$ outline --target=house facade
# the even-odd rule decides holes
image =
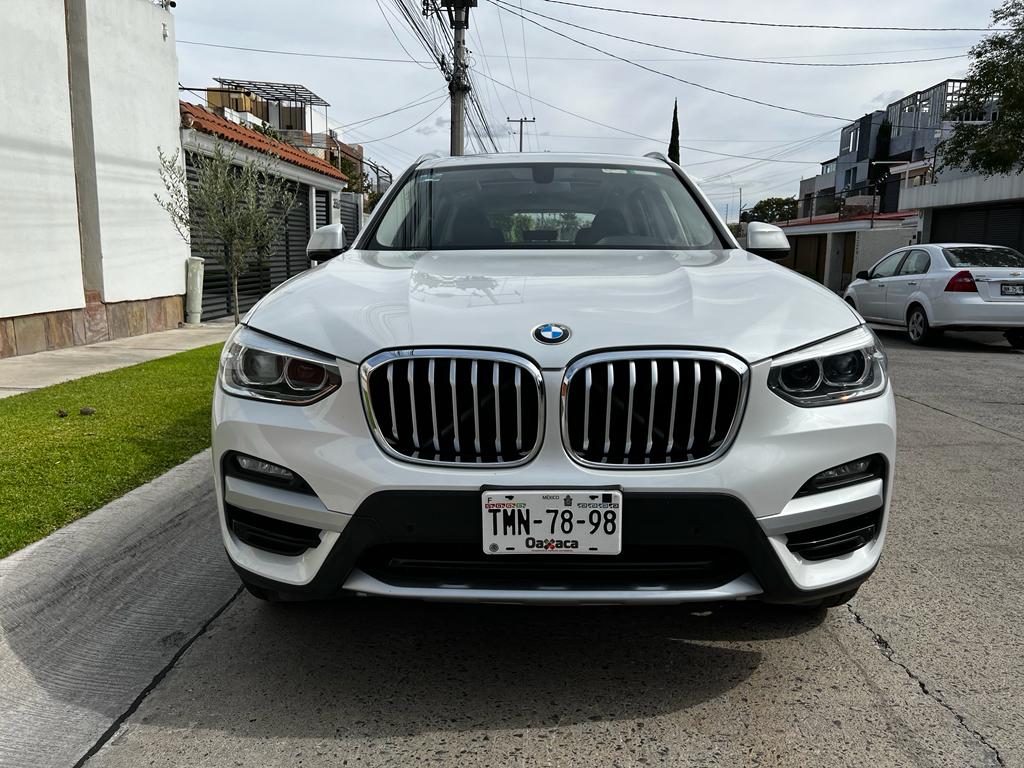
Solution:
[[[954,114],[964,81],[949,79],[904,97],[842,128],[836,158],[822,162],[821,173],[800,182],[799,219],[777,223],[786,231],[791,243],[791,254],[783,263],[841,293],[859,271],[866,269],[891,250],[911,243],[959,240],[1024,245],[1020,202],[1024,195],[1024,186],[1016,179],[983,180],[952,169],[936,173],[936,156],[942,143],[961,121],[987,122],[998,118],[998,104],[976,114]]]
[[[233,120],[217,110],[181,101],[181,132],[180,141],[189,175],[194,178],[195,159],[199,155],[210,155],[218,143],[224,144],[239,162],[252,159],[270,162],[273,174],[287,180],[296,201],[285,217],[280,235],[275,241],[265,263],[246,272],[239,278],[239,312],[244,313],[269,291],[286,280],[311,266],[305,247],[313,229],[339,221],[347,178],[339,169],[320,157]],[[192,231],[192,255],[206,258],[202,302],[204,320],[232,315],[234,309],[228,276],[215,255],[221,245],[201,231]]]
[[[7,107],[0,115],[0,164],[5,178],[0,191],[0,356],[31,353],[176,327],[181,320],[187,249],[152,196],[162,190],[156,146],[175,147],[178,141],[177,76],[173,17],[166,8],[146,0],[69,0],[63,3],[10,3],[4,5],[4,22],[0,27],[0,98]]]

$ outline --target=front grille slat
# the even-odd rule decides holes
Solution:
[[[698,403],[701,378],[701,369],[699,361],[694,361],[693,368],[693,393],[690,420],[689,439],[687,445],[687,449],[688,453],[693,450],[695,442],[696,432],[696,423],[698,411]]]
[[[658,360],[651,360],[651,370],[650,374],[651,378],[649,411],[647,420],[648,424],[647,438],[645,450],[645,457],[649,460],[653,448],[654,424],[655,410],[657,398],[658,370]]]
[[[670,417],[668,431],[668,437],[666,449],[666,457],[671,456],[674,446],[675,425],[680,379],[680,368],[678,360],[673,360],[672,364],[673,380],[671,394]]]
[[[478,462],[482,460],[481,454],[480,411],[480,405],[478,387],[478,360],[473,360],[471,364],[471,377],[472,401],[474,432],[474,444],[475,460]]]
[[[714,352],[662,351],[639,350],[596,354],[573,363],[566,372],[563,384],[563,439],[572,457],[586,465],[661,468],[709,461],[727,448],[739,422],[746,389],[747,365],[727,354]]]
[[[543,396],[541,371],[529,361],[507,353],[466,350],[418,350],[410,352],[385,352],[363,363],[362,378],[368,419],[378,442],[390,455],[420,463],[471,466],[517,465],[530,459],[539,450],[543,429]]]

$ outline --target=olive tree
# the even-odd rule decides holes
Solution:
[[[238,280],[243,273],[265,263],[274,240],[281,234],[283,222],[295,201],[295,196],[286,180],[273,174],[273,166],[269,161],[251,158],[238,161],[233,151],[218,142],[210,155],[196,155],[194,164],[195,178],[190,182],[178,150],[168,156],[158,147],[161,177],[167,196],[154,195],[158,203],[168,214],[176,230],[188,245],[196,244],[203,256],[220,262],[229,277],[235,323],[239,323]],[[211,238],[194,238],[199,231]]]

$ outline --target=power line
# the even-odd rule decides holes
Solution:
[[[437,90],[445,90],[443,89],[438,89],[430,93],[419,97],[414,101],[386,112],[367,118],[347,123],[339,123],[337,127],[344,129],[348,129],[365,124],[390,115],[426,104],[446,96],[446,94],[437,94]]]
[[[417,64],[422,68],[429,69],[433,68],[431,64],[417,62],[406,48],[396,31],[392,25],[387,13],[379,0],[375,0],[376,4],[388,27],[399,46],[406,54],[409,60]]]
[[[268,49],[245,47],[179,39],[175,42],[181,44],[260,53],[330,59],[380,62],[410,64],[409,63],[419,64],[432,63],[409,59],[341,55],[333,54],[324,54]]]
[[[531,18],[519,17],[556,35],[582,46],[606,55],[645,71],[703,90],[725,96],[730,98],[779,110],[808,116],[841,121],[847,123],[854,122],[853,119],[784,106],[736,94],[675,76],[671,74],[639,63],[577,39],[551,28]],[[514,15],[519,15],[514,10],[510,10],[501,0],[491,0],[492,3],[498,4]]]
[[[419,126],[427,120],[446,104],[448,100],[446,95],[444,100],[436,106],[425,116],[416,122],[403,129],[389,135],[377,138],[365,140],[360,140],[360,144],[367,144],[392,138]]]
[[[859,31],[940,32],[984,32],[1009,31],[1005,28],[931,27],[879,26],[834,25],[814,24],[799,24],[708,18],[659,13],[598,6],[564,0],[544,0],[544,2],[593,10],[640,16],[708,23],[795,29],[817,29]]]
[[[877,51],[854,51],[793,55],[777,55],[763,58],[768,58],[780,60],[792,60],[822,58],[835,58],[855,56],[881,55],[930,51],[962,50],[971,43],[966,43],[961,45],[904,49],[889,49]],[[532,55],[531,59],[547,61],[574,61],[605,62],[609,60],[605,57],[540,56]],[[677,63],[699,61],[702,59],[695,57],[684,58],[672,57],[642,58],[638,57],[635,61],[648,62]],[[491,58],[503,58],[502,54],[482,54]],[[512,58],[522,58],[513,54]]]
[[[527,93],[532,94],[532,89],[529,64],[529,56],[527,52],[527,39],[525,27],[525,22],[521,16],[521,31],[523,43],[523,56],[527,87]],[[531,114],[536,113],[531,94],[529,98],[531,106]],[[539,139],[535,134],[534,138],[537,149],[541,148],[540,147]],[[519,9],[521,13],[523,12],[522,0],[519,0]],[[534,132],[536,130],[534,119]]]
[[[641,134],[588,117],[556,105],[535,96],[535,101],[555,110],[590,123],[640,139],[661,144],[666,143],[664,139],[652,137]],[[775,161],[771,158],[761,158],[750,156],[721,153],[681,144],[681,149],[709,154],[723,155],[728,159],[736,158],[741,159],[753,159],[761,161]],[[516,90],[511,86],[495,78],[490,78],[485,74],[477,70],[477,74],[496,83],[509,90]],[[829,133],[834,133],[836,129],[831,129],[825,134],[820,134],[810,138],[816,140]],[[687,164],[687,166],[698,165],[701,163]],[[811,164],[811,160],[804,164]],[[801,142],[806,140],[797,140]]]
[[[685,54],[702,58],[735,62],[783,66],[804,67],[837,67],[842,68],[857,67],[902,65],[941,61],[964,58],[967,54],[930,58],[895,61],[873,62],[807,62],[759,59],[722,55],[671,47],[611,33],[578,24],[532,10],[526,9],[525,12],[569,27],[622,41],[667,51]]]

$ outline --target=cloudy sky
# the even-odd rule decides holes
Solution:
[[[836,154],[842,118],[851,120],[912,92],[967,71],[966,51],[983,33],[790,29],[651,18],[569,6],[547,0],[481,0],[472,14],[468,44],[477,94],[503,152],[518,149],[505,117],[536,117],[526,134],[527,149],[637,154],[667,148],[673,99],[679,100],[683,165],[701,180],[720,208],[735,217],[738,187],[742,186],[745,206],[765,196],[797,194],[799,178],[816,174],[817,163]],[[188,87],[213,85],[213,76],[300,83],[330,102],[326,118],[351,143],[364,143],[367,155],[397,174],[421,153],[448,148],[448,116],[444,79],[396,8],[403,0],[178,0],[175,14],[181,84]],[[913,27],[987,27],[995,0],[862,0],[858,3],[732,0],[578,0],[585,5],[734,20],[831,25]],[[639,68],[559,36],[513,14],[521,6],[525,17],[635,63],[706,87],[830,118],[785,111],[715,93]],[[795,66],[702,58],[695,53],[806,64],[839,64],[945,58],[938,61],[882,66]],[[615,39],[552,21],[563,21],[686,53]],[[347,129],[343,126],[417,102],[422,104]],[[234,50],[195,43],[313,54],[317,56]],[[716,156],[713,152],[761,158],[777,154],[779,162]],[[419,0],[404,0],[409,7],[419,7]],[[366,61],[354,57],[394,60]]]

